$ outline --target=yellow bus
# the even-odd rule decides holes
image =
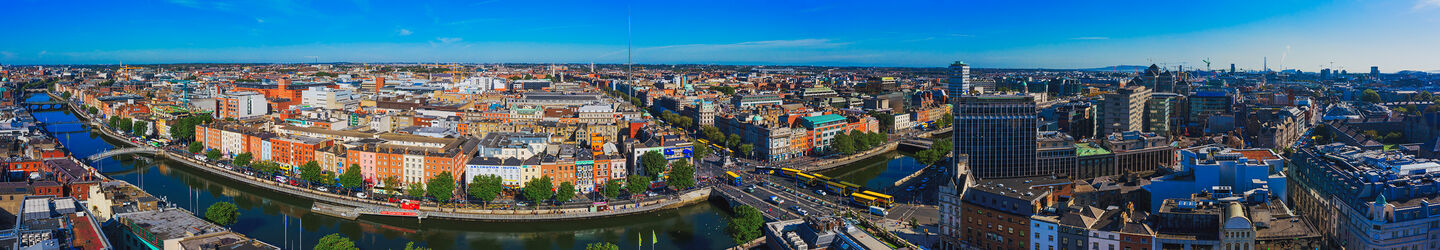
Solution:
[[[894,202],[893,196],[888,195],[872,191],[867,191],[861,192],[862,194],[876,198],[877,204],[883,206],[887,207],[891,206]]]
[[[781,168],[782,173],[781,171],[782,176],[787,177],[795,177],[796,175],[802,171],[794,169],[788,168]]]
[[[696,139],[697,142],[702,145],[707,145],[709,144],[708,140],[704,139]]]
[[[740,175],[739,177],[736,173],[729,171],[725,171],[726,175],[729,177],[729,181],[734,185],[736,186],[740,186],[742,185],[742,181]]]
[[[799,180],[798,181],[802,183],[807,183],[807,184],[814,180],[814,176],[808,174],[801,172],[803,173],[797,173],[795,174]]]
[[[874,206],[876,203],[877,198],[860,193],[850,193],[852,200],[852,202],[863,207]]]
[[[816,173],[818,174],[814,174],[815,177],[822,182],[832,181],[832,178],[821,174]]]
[[[848,182],[842,181],[827,181],[825,183],[828,190],[832,192],[837,194],[844,195],[854,193],[859,191],[860,186]]]

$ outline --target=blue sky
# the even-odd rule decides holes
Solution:
[[[1087,68],[1122,64],[1202,67],[1208,57],[1214,68],[1227,68],[1231,62],[1243,69],[1259,69],[1266,56],[1272,69],[1293,68],[1310,71],[1329,65],[1353,71],[1366,71],[1373,64],[1388,72],[1404,69],[1440,70],[1440,0],[1108,1],[566,1],[481,0],[477,1],[319,1],[285,0],[217,1],[195,0],[79,1],[11,0],[0,19],[7,27],[0,41],[0,64],[93,64],[205,62],[504,62],[625,63],[627,15],[633,30],[634,59],[638,63],[770,64],[940,67],[959,59],[981,68]]]

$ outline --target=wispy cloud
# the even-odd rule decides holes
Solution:
[[[750,48],[794,48],[798,47],[809,48],[830,48],[848,45],[851,43],[839,42],[834,42],[829,39],[797,39],[793,40],[775,40],[753,41],[725,44],[696,44],[674,45],[645,48],[646,49],[686,48],[717,49]]]
[[[1431,8],[1436,7],[1440,7],[1440,0],[1417,0],[1416,3],[1413,8],[1415,10]]]
[[[259,23],[264,23],[267,21],[261,18],[255,18],[256,22]]]
[[[441,43],[446,44],[450,44],[459,42],[463,40],[462,38],[454,37],[440,37],[436,39]]]
[[[1104,37],[1093,36],[1089,37],[1079,37],[1069,38],[1072,40],[1107,40],[1110,38],[1108,37]]]
[[[408,36],[412,34],[413,34],[413,32],[407,29],[403,29],[403,28],[397,30],[397,35],[402,36]]]
[[[475,6],[489,4],[499,2],[499,0],[488,0],[486,1],[481,1],[475,2],[470,4],[470,6]]]

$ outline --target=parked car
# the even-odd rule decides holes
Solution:
[[[828,194],[823,190],[818,189],[814,191],[816,192],[815,193],[823,196]]]
[[[363,198],[361,199],[368,198],[368,195],[366,193],[362,192],[356,192],[354,196],[358,198]]]
[[[319,191],[325,192],[329,192],[329,189],[326,187],[323,186],[319,187],[314,188]]]

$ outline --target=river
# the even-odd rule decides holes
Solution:
[[[115,157],[98,161],[94,165],[109,177],[133,183],[153,195],[203,216],[203,210],[211,204],[222,201],[233,202],[239,207],[241,215],[232,230],[286,249],[309,249],[323,236],[337,232],[352,239],[363,249],[402,249],[408,241],[437,249],[577,249],[594,242],[615,242],[623,249],[637,249],[637,237],[643,236],[643,249],[651,249],[652,233],[658,237],[654,249],[723,249],[736,244],[724,231],[726,217],[730,215],[723,201],[713,201],[659,212],[628,216],[577,221],[530,223],[493,223],[428,220],[423,222],[405,218],[368,216],[352,221],[309,212],[311,201],[276,192],[252,187],[201,171],[161,157],[136,156],[132,157]],[[61,124],[47,127],[78,159],[114,148],[113,144],[97,132],[89,131],[79,124]],[[33,112],[37,120],[50,123],[76,121],[79,117],[66,111]],[[49,101],[49,96],[35,95],[27,98],[28,102]]]

